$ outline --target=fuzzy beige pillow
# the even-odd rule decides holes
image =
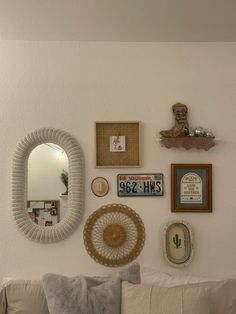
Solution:
[[[133,263],[115,273],[110,278],[98,277],[92,277],[78,276],[69,278],[65,276],[54,274],[45,274],[42,278],[43,286],[47,300],[49,310],[50,314],[120,314],[121,308],[121,281],[124,280],[134,283],[140,283],[140,267],[138,263]]]

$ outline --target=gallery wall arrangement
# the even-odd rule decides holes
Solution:
[[[12,176],[13,180],[12,192],[13,215],[19,229],[31,240],[43,243],[56,242],[64,239],[70,235],[79,225],[84,207],[84,193],[83,189],[84,167],[84,159],[81,147],[69,133],[58,129],[44,128],[33,131],[24,137],[18,144],[13,158]],[[142,167],[141,160],[141,121],[114,121],[104,122],[95,122],[95,140],[96,162],[95,167],[101,170],[101,176],[95,177],[91,183],[91,191],[95,197],[104,198],[115,184],[117,193],[114,197],[125,201],[129,197],[153,197],[157,199],[164,196],[164,173],[121,172],[117,170],[113,182],[109,182],[104,175],[104,168],[123,168]],[[143,249],[145,241],[145,228],[142,220],[135,210],[124,204],[115,203],[105,204],[93,212],[86,221],[83,230],[84,245],[88,253],[96,262],[109,267],[118,267],[126,264],[137,258]],[[60,200],[27,200],[27,164],[29,155],[40,143],[57,148],[52,145],[59,145],[59,151],[67,153],[69,165],[67,172],[63,168],[59,176],[66,189],[59,197],[66,198],[68,207],[66,215],[60,219]],[[165,175],[171,177],[171,206],[170,211],[174,213],[208,213],[212,212],[212,164],[185,163],[171,163],[169,173]],[[170,139],[174,142],[178,141],[177,148],[191,148],[208,150],[215,145],[213,132],[202,128],[195,128],[191,132],[187,118],[188,109],[186,105],[177,102],[172,108],[175,118],[175,125],[169,130],[160,131],[161,144],[169,148],[165,141]],[[163,254],[170,266],[177,267],[187,267],[193,259],[193,233],[192,228],[187,221],[180,219],[170,221],[165,225],[163,233]],[[196,142],[190,141],[191,145],[187,147],[186,144],[189,139],[202,139]]]
[[[1,110],[1,209],[0,247],[1,277],[40,278],[45,270],[72,276],[78,273],[97,276],[111,272],[111,268],[98,263],[88,254],[84,244],[83,230],[89,216],[100,207],[112,204],[122,204],[134,210],[141,218],[145,228],[145,243],[142,250],[136,259],[141,263],[168,273],[203,276],[213,276],[218,273],[227,276],[235,275],[236,251],[232,249],[233,240],[236,235],[234,224],[236,213],[234,204],[235,184],[235,166],[234,157],[236,153],[235,128],[236,106],[233,105],[235,98],[235,58],[236,44],[222,43],[102,43],[11,41],[1,43],[1,79],[0,88],[3,96]],[[35,129],[52,128],[63,130],[71,135],[81,147],[84,156],[83,177],[84,204],[79,224],[69,236],[54,242],[45,242],[31,241],[23,232],[19,232],[12,210],[12,167],[13,157],[17,144]],[[140,122],[140,167],[96,167],[96,122],[103,123]],[[171,211],[171,164],[212,164],[212,212]],[[162,229],[171,220],[183,220],[191,225],[194,236],[194,257],[189,266],[179,269],[167,263],[162,251]],[[30,194],[28,200],[32,202],[26,210],[28,216],[33,216],[38,227],[50,229],[59,224],[53,221],[66,216],[69,195],[61,195],[67,191],[60,178],[63,169],[69,171],[68,167],[61,165],[57,174],[59,190],[56,195],[49,195],[55,183],[45,184],[47,196]],[[170,130],[175,124],[175,116],[171,107],[177,103],[181,103],[187,106],[187,119],[190,135],[197,127],[196,134],[204,132],[199,128],[210,129],[214,135],[215,146],[208,150],[192,148],[174,147],[168,148],[162,145],[160,130]],[[163,174],[162,191],[163,195],[158,195],[158,188],[153,196],[134,196],[132,189],[137,182],[138,177],[150,175],[149,182],[142,186],[151,186],[150,181],[158,174]],[[52,165],[43,168],[40,160],[36,179],[45,168],[51,176]],[[62,153],[47,146],[55,158],[61,162]],[[190,140],[194,137],[188,136],[171,137],[172,141]],[[117,183],[118,175],[128,175],[125,179],[120,180],[121,187]],[[95,187],[91,187],[92,181],[99,177],[105,178],[94,182]],[[195,136],[195,140],[204,140],[206,136]],[[54,215],[56,206],[59,216]],[[136,174],[135,178],[127,177]]]
[[[121,204],[106,205],[92,214],[87,220],[84,230],[84,239],[86,248],[91,257],[96,261],[108,266],[117,266],[126,263],[131,260],[125,256],[120,257],[118,247],[122,250],[128,233],[122,226],[125,222],[125,212],[130,218],[128,206]],[[141,122],[118,122],[114,121],[106,122],[101,121],[95,123],[96,161],[96,168],[107,168],[134,167],[141,166],[140,160],[141,150],[140,140],[141,136]],[[190,212],[212,212],[212,165],[191,163],[187,164],[174,164],[170,164],[171,187],[171,212],[185,213]],[[188,107],[181,103],[177,103],[171,107],[176,121],[171,129],[160,131],[161,144],[167,148],[202,149],[206,151],[215,145],[213,132],[200,126],[190,130],[187,117],[188,113]],[[170,222],[164,227],[163,244],[163,253],[168,263],[174,267],[187,267],[193,258],[193,232],[191,226],[183,220],[175,220]],[[117,188],[117,197],[160,197],[164,195],[164,175],[160,173],[148,173],[135,172],[131,173],[118,173],[116,182]],[[104,196],[108,193],[109,185],[105,177],[99,177],[92,180],[91,189],[96,196]],[[119,225],[120,218],[111,216],[118,207],[123,213],[123,223]],[[133,258],[140,254],[143,243]],[[106,215],[110,218],[111,222],[105,219]],[[113,256],[111,260],[106,256]]]

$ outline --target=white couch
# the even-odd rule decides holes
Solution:
[[[143,268],[141,274],[142,280],[141,284],[132,284],[124,281],[122,284],[121,314],[217,314],[236,314],[236,279],[229,279],[225,280],[184,276],[173,276],[153,270]],[[0,314],[49,314],[46,297],[40,280],[9,280],[1,290],[0,301]]]

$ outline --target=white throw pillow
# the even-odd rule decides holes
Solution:
[[[236,314],[236,279],[228,279],[230,280],[215,281],[181,285],[169,287],[163,287],[157,283],[153,284],[147,284],[135,285],[132,293],[132,286],[130,286],[128,290],[126,283],[122,288],[122,296],[124,296],[123,300],[125,308],[133,305],[134,307],[137,303],[137,311],[140,311],[142,308],[142,303],[147,306],[147,303],[150,304],[150,288],[155,294],[163,291],[157,289],[168,289],[166,290],[164,290],[167,296],[170,293],[174,293],[175,290],[171,290],[167,294],[167,290],[175,288],[177,292],[179,288],[183,290],[185,297],[190,290],[191,303],[197,300],[192,299],[191,294],[195,293],[204,304],[204,295],[208,297],[210,312],[212,314]],[[139,313],[150,313],[155,314],[160,312],[148,312],[149,310],[146,312],[136,312]],[[169,295],[169,301],[172,305],[173,302]],[[195,314],[195,312],[185,312],[188,314]],[[198,314],[206,313],[199,310]],[[133,299],[128,297],[128,296],[133,294]],[[199,293],[202,289],[203,294]],[[143,297],[146,301],[140,299]],[[130,313],[137,313],[131,311]],[[136,288],[137,285],[140,288]],[[158,287],[155,289],[152,287]],[[185,306],[189,306],[186,303]],[[129,313],[128,311],[123,313]],[[127,293],[127,296],[124,294]]]
[[[12,278],[8,277],[4,277],[4,278],[0,280],[0,289],[1,289],[6,286],[6,284],[12,280],[14,280]]]
[[[208,289],[196,286],[187,286],[189,285],[167,288],[149,284],[136,284],[136,285],[124,282],[122,284],[122,301],[121,314],[128,314],[132,313],[139,314],[180,314],[184,313],[189,314],[210,314],[210,310],[208,302]]]
[[[175,275],[173,276],[169,275],[169,276],[165,278],[161,278],[153,280],[148,279],[148,281],[145,280],[144,282],[142,281],[140,282],[147,283],[151,283],[156,284],[163,287],[174,287],[179,285],[192,284],[200,283],[217,281],[221,281],[221,279],[217,278],[205,277],[185,275]]]
[[[167,273],[159,271],[159,270],[154,267],[152,267],[140,264],[141,282],[142,283],[153,283],[170,279],[172,276]]]
[[[207,288],[209,292],[209,299],[210,309],[212,314],[235,314],[236,312],[236,279],[230,279],[228,280],[219,281],[211,282],[206,282],[195,284],[192,285],[195,286],[199,286],[197,287]]]
[[[160,270],[155,267],[151,267],[146,265],[140,265],[141,277],[141,283],[156,283],[164,287],[169,287],[186,284],[197,283],[213,281],[220,281],[229,279],[230,278],[222,277],[199,276],[183,275],[172,275],[168,273],[160,271]]]
[[[201,277],[185,275],[171,275],[161,272],[155,268],[151,268],[146,266],[141,268],[141,283],[151,283],[163,287],[174,287],[187,284],[199,285],[200,287],[204,287],[210,289],[209,296],[211,311],[212,314],[236,314],[236,279],[226,279],[223,277]]]
[[[4,303],[5,301],[7,306],[7,312],[5,313],[12,314],[49,314],[46,298],[43,289],[41,280],[10,280],[3,289],[4,289],[5,297]]]

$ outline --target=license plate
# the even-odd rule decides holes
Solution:
[[[118,174],[117,177],[117,182],[118,196],[163,196],[164,191],[163,190],[163,174],[158,173],[156,174]]]

